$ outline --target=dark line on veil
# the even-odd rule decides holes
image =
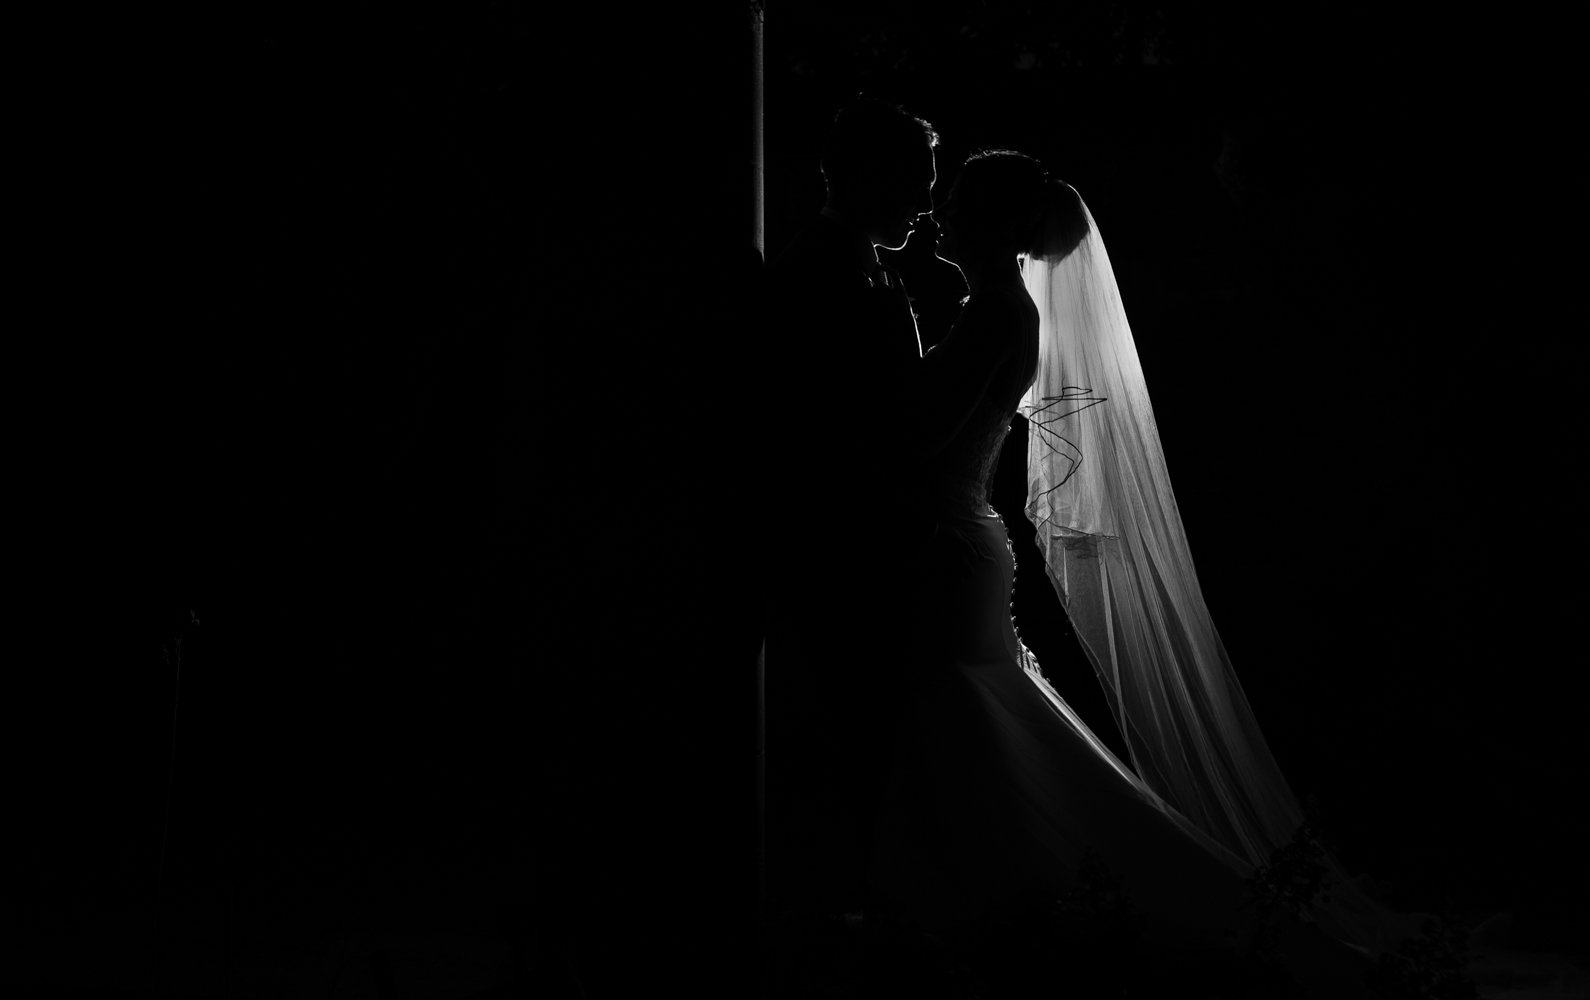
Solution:
[[[1061,487],[1072,477],[1083,462],[1083,458],[1080,447],[1076,443],[1054,431],[1040,425],[1039,430],[1052,437],[1057,438],[1071,448],[1077,455],[1074,459],[1050,442],[1049,447],[1071,463],[1071,467],[1062,481],[1039,495],[1041,496]]]
[[[1072,478],[1083,463],[1082,459],[1078,457],[1073,463],[1063,479],[1054,486],[1046,490],[1039,494],[1040,497],[1045,496],[1063,486]]]
[[[1033,414],[1043,413],[1052,407],[1064,402],[1086,402],[1086,405],[1070,411],[1052,415],[1048,422],[1052,422],[1081,412],[1093,406],[1108,400],[1108,397],[1095,397],[1087,394],[1092,392],[1090,388],[1071,386],[1062,386],[1062,395],[1041,397],[1046,401],[1046,405],[1035,410]],[[1065,390],[1076,390],[1073,394]]]
[[[1077,444],[1048,426],[1080,413],[1109,399],[1091,396],[1091,388],[1076,386],[1063,386],[1060,396],[1044,396],[1045,405],[1036,409],[1029,418],[1029,423],[1049,438],[1058,439],[1077,454],[1074,460],[1050,440],[1045,439],[1045,444],[1073,464],[1060,482],[1039,495],[1044,496],[1065,485],[1076,473],[1083,463],[1084,457],[1080,448]],[[1078,402],[1087,404],[1062,413],[1048,413],[1047,419],[1040,420],[1036,418],[1062,403]]]
[[[1045,426],[1039,425],[1038,429],[1050,437],[1058,439],[1071,447],[1080,457],[1081,449],[1077,444],[1059,433]],[[1059,450],[1052,442],[1049,447]]]

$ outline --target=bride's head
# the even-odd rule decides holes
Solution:
[[[1088,226],[1081,200],[1071,187],[1058,179],[1050,178],[1036,159],[1006,149],[975,153],[969,157],[945,201],[933,213],[940,230],[938,257],[961,266],[1025,254],[1055,262],[1070,253],[1087,234]]]

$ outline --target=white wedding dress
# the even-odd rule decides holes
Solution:
[[[932,930],[967,927],[1063,894],[1074,885],[1086,852],[1096,852],[1142,920],[1144,938],[1172,948],[1230,948],[1252,933],[1258,903],[1245,880],[1298,830],[1304,815],[1266,748],[1203,603],[1170,486],[1137,356],[1102,242],[1090,216],[1088,239],[1062,261],[1025,260],[1025,285],[1041,316],[1038,343],[998,397],[992,389],[931,468],[915,500],[938,527],[915,573],[921,584],[911,661],[898,680],[906,708],[875,830],[872,877],[901,918]],[[1016,412],[1030,420],[1029,507],[1049,575],[1100,678],[1132,754],[1132,769],[1112,755],[1049,684],[1015,632],[1009,611],[1015,560],[1002,519],[987,504],[988,477]],[[1332,861],[1331,902],[1314,907],[1322,936],[1288,929],[1280,955],[1298,980],[1320,996],[1359,995],[1372,958],[1416,934],[1423,915],[1392,913],[1357,891]]]
[[[1096,851],[1149,923],[1152,936],[1192,946],[1219,947],[1233,945],[1247,896],[1242,880],[1252,869],[1165,804],[1105,748],[1050,686],[1014,630],[1009,609],[1015,562],[1003,521],[987,504],[987,481],[1020,400],[1036,374],[1037,358],[1028,356],[1019,390],[1002,399],[985,398],[934,464],[920,497],[938,528],[920,563],[916,661],[901,681],[909,708],[880,811],[873,876],[898,911],[927,928],[952,928],[985,920],[1037,897],[1057,898],[1072,885],[1086,850]]]

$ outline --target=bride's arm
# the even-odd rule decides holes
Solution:
[[[984,396],[997,372],[1011,356],[1016,339],[1009,332],[1020,328],[1020,317],[1002,296],[970,301],[945,341],[928,351],[922,360],[919,399],[922,416],[918,440],[922,459],[931,459],[950,443]]]

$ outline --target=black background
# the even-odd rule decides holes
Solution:
[[[777,473],[755,449],[759,370],[776,362],[745,321],[749,40],[740,8],[556,13],[485,4],[330,13],[271,6],[219,18],[74,22],[39,29],[38,248],[41,362],[21,376],[22,542],[45,557],[28,565],[17,666],[28,872],[40,875],[34,975],[77,984],[90,966],[133,988],[227,937],[329,954],[346,924],[393,913],[508,943],[498,975],[567,990],[571,966],[596,996],[621,976],[741,996],[751,933],[752,554],[776,542],[754,515]],[[1343,8],[1316,19],[1100,6],[1098,15],[848,4],[773,7],[767,16],[767,239],[773,253],[821,203],[815,151],[832,111],[862,88],[900,102],[941,129],[940,187],[972,147],[1015,146],[1042,158],[1089,201],[1122,285],[1204,592],[1262,727],[1297,792],[1316,792],[1348,866],[1392,881],[1399,906],[1515,909],[1522,937],[1560,948],[1583,936],[1573,570],[1582,547],[1570,526],[1572,327],[1555,309],[1568,272],[1558,247],[1571,189],[1555,175],[1560,35],[1547,23],[1388,20]],[[1062,691],[1108,737],[1095,682],[1051,611],[1033,552],[1017,585],[1017,622]],[[953,319],[955,278],[911,246],[898,255],[930,341]],[[169,835],[164,836],[175,682],[164,655],[183,636]],[[1006,456],[997,504],[1020,535],[1019,467]],[[210,966],[181,980],[221,995]],[[880,447],[903,414],[877,415]]]

